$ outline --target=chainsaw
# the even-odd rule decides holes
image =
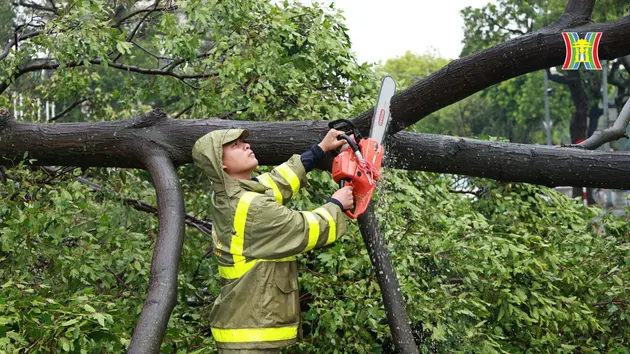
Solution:
[[[349,119],[341,119],[329,122],[328,126],[334,129],[341,130],[345,133],[338,136],[338,140],[346,140],[347,144],[341,149],[339,154],[334,158],[332,166],[332,177],[341,187],[348,185],[353,186],[354,210],[343,211],[348,217],[355,219],[366,210],[371,200],[377,182],[380,176],[381,165],[384,153],[383,140],[387,131],[390,115],[389,103],[396,90],[396,84],[392,77],[386,75],[382,81],[370,129],[370,136],[366,138],[362,137],[355,125]]]

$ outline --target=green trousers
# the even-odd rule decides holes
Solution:
[[[223,349],[219,348],[218,350],[218,354],[277,354],[281,352],[278,348],[272,349]]]

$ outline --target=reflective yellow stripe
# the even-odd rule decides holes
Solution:
[[[260,183],[272,189],[273,192],[276,200],[279,205],[282,205],[283,199],[281,192],[277,185],[273,180],[268,173],[266,173],[257,177]]]
[[[291,186],[293,192],[292,196],[296,196],[300,186],[300,182],[297,176],[294,171],[290,168],[288,166],[286,163],[282,164],[276,168],[278,171]]]
[[[259,260],[253,260],[249,262],[242,262],[230,267],[223,266],[219,266],[218,268],[220,276],[225,279],[236,279],[241,277],[255,265]]]
[[[296,256],[291,256],[278,259],[255,259],[248,262],[244,262],[237,264],[233,266],[218,266],[220,277],[227,279],[236,279],[241,277],[255,265],[259,262],[281,262],[292,261],[296,260]]]
[[[319,237],[319,223],[315,215],[311,212],[302,212],[305,216],[307,218],[309,230],[308,241],[307,245],[303,252],[305,252],[313,249],[315,246]]]
[[[233,256],[235,266],[240,263],[245,263],[245,257],[243,256],[244,236],[245,227],[248,210],[252,200],[260,194],[253,192],[245,192],[241,197],[238,203],[234,218],[234,227],[235,233],[232,237],[230,243],[230,252]]]
[[[276,341],[293,339],[297,337],[297,326],[290,326],[292,327],[269,328],[255,328],[233,329],[221,329],[213,328],[211,329],[213,336],[217,342],[255,342]]]
[[[325,244],[326,245],[327,245],[335,241],[336,237],[336,224],[334,219],[332,216],[326,209],[322,208],[318,208],[313,212],[317,213],[325,218],[328,222],[329,227],[328,238]]]

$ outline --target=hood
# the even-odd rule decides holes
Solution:
[[[227,129],[223,130],[215,130],[203,136],[196,141],[192,150],[193,164],[202,169],[209,178],[212,183],[213,190],[216,192],[227,191],[231,189],[230,187],[238,185],[236,180],[225,173],[222,167],[223,145],[231,142],[242,136],[245,138],[250,134],[246,129]]]

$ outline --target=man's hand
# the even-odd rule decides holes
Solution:
[[[353,194],[353,190],[351,186],[346,186],[342,188],[341,188],[335,192],[331,197],[339,201],[343,206],[343,210],[347,210],[353,207],[354,201]]]
[[[346,140],[337,140],[338,135],[344,134],[344,131],[334,129],[330,129],[320,143],[318,144],[323,151],[325,153],[329,151],[334,150],[346,144]]]

